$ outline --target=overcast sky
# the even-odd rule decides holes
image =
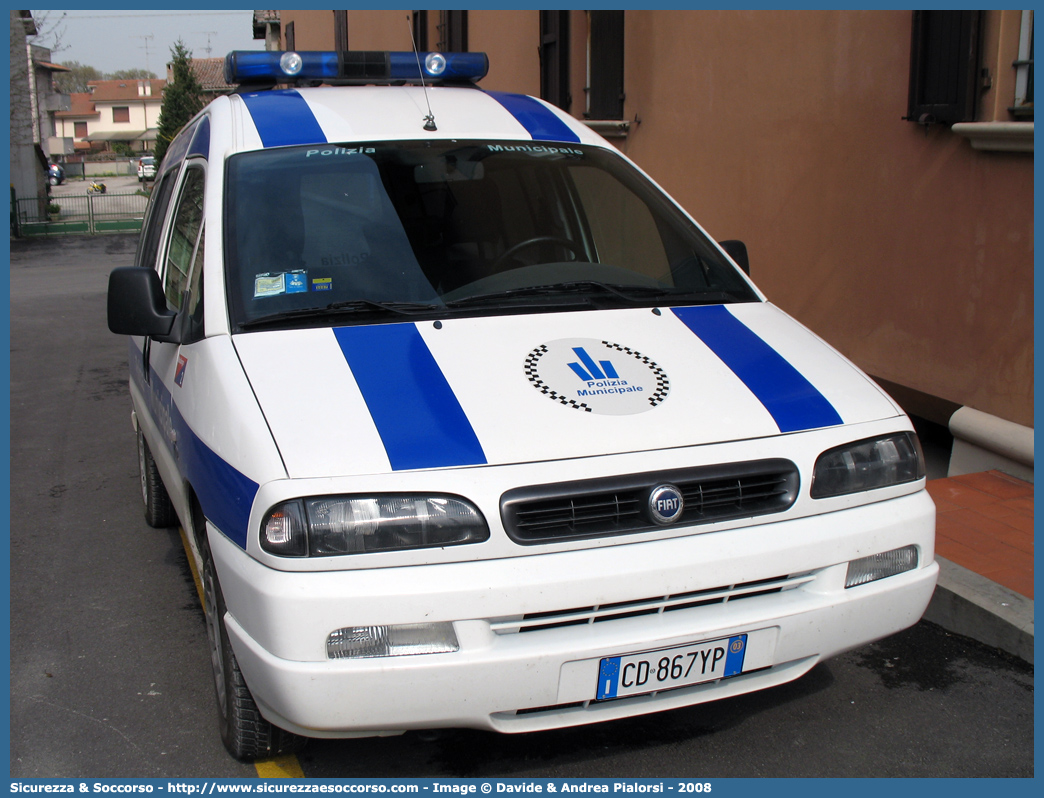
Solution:
[[[239,49],[264,49],[264,41],[252,39],[252,10],[191,10],[74,10],[31,11],[41,34],[33,43],[52,48],[55,63],[74,61],[94,67],[104,73],[137,68],[150,70],[158,78],[165,78],[165,65],[170,58],[171,46],[180,38],[195,57],[224,57],[229,51]]]

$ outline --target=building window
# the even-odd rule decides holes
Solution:
[[[428,10],[417,10],[412,12],[412,24],[414,43],[418,51],[428,51]]]
[[[587,118],[595,120],[619,120],[623,118],[624,86],[624,11],[589,11],[589,74],[588,79]]]
[[[295,35],[295,23],[292,21],[287,23],[284,34],[285,38],[285,49],[288,51],[292,51],[296,50]]]
[[[924,125],[937,123],[950,124],[974,120],[978,95],[979,45],[982,11],[914,11],[908,107],[906,119]]]
[[[467,11],[440,11],[440,21],[437,28],[440,41],[436,43],[436,50],[444,52],[466,52],[468,47],[467,36]]]
[[[87,123],[78,121],[79,122],[74,122],[74,137],[78,139],[84,139],[88,134]]]
[[[1018,57],[1013,65],[1016,70],[1016,87],[1014,104],[1011,111],[1016,117],[1032,119],[1033,115],[1033,10],[1023,10],[1021,24]]]
[[[348,39],[348,23],[347,10],[334,10],[334,49],[341,52],[349,50]]]
[[[568,112],[571,104],[569,60],[570,56],[569,47],[569,11],[540,11],[540,37],[541,98]]]
[[[112,107],[113,123],[129,123],[130,121],[129,107]]]

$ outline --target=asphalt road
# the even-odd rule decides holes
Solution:
[[[254,777],[256,769],[228,758],[218,738],[203,617],[178,533],[147,528],[142,513],[127,386],[126,341],[106,331],[105,281],[110,268],[131,263],[136,242],[129,236],[11,242],[11,777]],[[1033,671],[1024,663],[922,623],[909,631],[822,664],[799,681],[760,693],[654,716],[563,731],[509,737],[470,731],[353,741],[313,741],[298,759],[307,777],[848,777],[1028,777],[1033,775]]]

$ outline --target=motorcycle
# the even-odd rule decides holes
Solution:
[[[92,194],[100,193],[102,194],[106,193],[106,186],[104,183],[98,182],[92,180],[88,188],[87,193]]]

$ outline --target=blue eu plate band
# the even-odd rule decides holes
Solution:
[[[723,305],[672,308],[673,313],[722,360],[766,408],[781,431],[786,433],[843,424],[838,412],[815,387],[775,350],[739,320]]]

